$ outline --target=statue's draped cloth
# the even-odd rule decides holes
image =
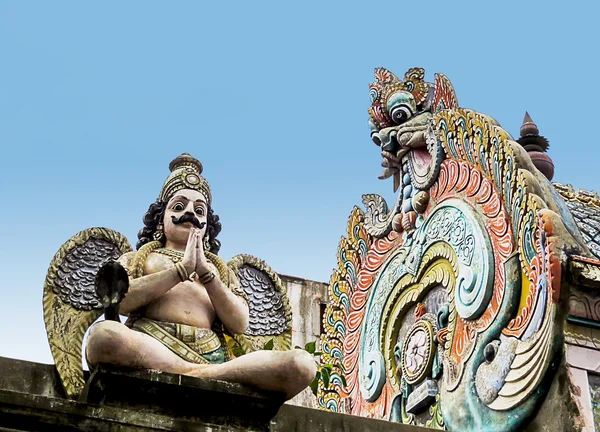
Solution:
[[[157,321],[142,317],[138,318],[131,317],[125,324],[133,330],[149,335],[161,343],[181,358],[189,362],[197,364],[218,364],[225,362],[225,357],[221,342],[217,334],[210,329],[193,327],[189,325]]]

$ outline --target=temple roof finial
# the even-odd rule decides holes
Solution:
[[[526,110],[524,118],[523,123],[520,130],[520,134],[522,137],[534,135],[539,135],[539,130],[536,125],[531,118],[528,112]]]
[[[551,158],[546,153],[549,148],[549,143],[547,139],[539,134],[539,129],[532,119],[528,112],[525,112],[523,123],[520,129],[520,137],[517,141],[528,153],[535,166],[550,180],[552,180],[554,173],[554,165]]]
[[[528,151],[548,152],[549,147],[549,141],[544,137],[539,135],[539,129],[532,119],[528,112],[526,110],[522,126],[520,129],[520,138],[516,141],[519,143]]]

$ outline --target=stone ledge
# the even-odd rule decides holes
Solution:
[[[0,357],[0,389],[10,391],[51,397],[64,398],[65,394],[60,383],[60,379],[57,371],[54,365],[49,365],[7,358],[5,357]]]
[[[350,415],[340,414],[297,406],[284,404],[280,409],[276,417],[271,422],[269,432],[290,432],[294,431],[301,432],[412,432],[429,432],[434,429],[431,429],[380,420],[372,419]]]
[[[89,379],[84,402],[64,399],[55,366],[10,359],[0,357],[0,367],[3,372],[0,376],[0,431],[141,431],[145,430],[168,431],[229,432],[256,431],[289,432],[293,431],[352,432],[423,432],[427,429],[288,405],[281,406],[283,394],[260,391],[242,385],[143,370],[130,372],[101,370]]]
[[[284,394],[257,390],[238,384],[214,380],[208,380],[147,370],[126,371],[101,369],[95,372],[86,385],[87,394],[81,399],[91,405],[117,407],[156,414],[214,424],[237,426],[254,430],[266,430],[269,423],[285,400]]]
[[[146,431],[150,430],[165,431],[201,431],[235,432],[249,430],[265,430],[226,425],[215,425],[195,420],[186,419],[139,410],[107,406],[98,407],[65,399],[60,399],[43,396],[0,390],[0,430],[29,431],[57,431]]]

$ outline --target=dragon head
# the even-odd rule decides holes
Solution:
[[[424,68],[412,68],[407,71],[403,81],[385,68],[375,68],[375,82],[370,85],[371,106],[369,110],[370,117],[371,139],[381,148],[383,159],[382,165],[385,169],[379,178],[384,179],[394,176],[394,192],[398,189],[404,176],[408,173],[417,186],[432,177],[433,162],[431,149],[427,148],[426,132],[432,113],[439,110],[457,108],[458,104],[451,83],[444,75],[436,74],[436,84],[424,82]]]

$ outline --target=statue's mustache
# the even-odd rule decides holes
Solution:
[[[173,224],[177,225],[178,224],[182,224],[188,222],[192,223],[196,228],[201,229],[206,225],[206,222],[204,222],[200,223],[193,213],[188,212],[179,217],[178,219],[175,215],[171,216],[171,217]]]

